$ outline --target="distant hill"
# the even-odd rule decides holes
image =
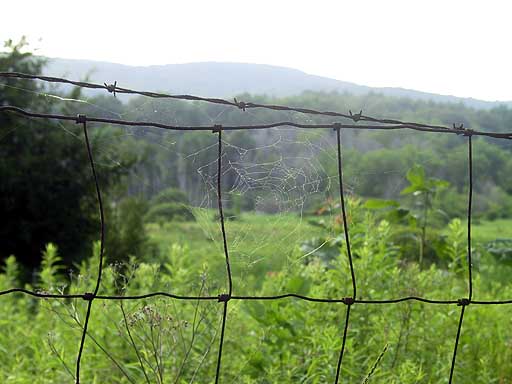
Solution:
[[[51,76],[62,76],[77,80],[84,79],[87,74],[90,81],[101,83],[105,82],[110,83],[116,81],[121,86],[135,89],[179,93],[187,93],[210,97],[230,97],[247,92],[253,94],[263,94],[275,96],[286,96],[295,95],[307,90],[347,92],[355,94],[363,94],[374,92],[390,96],[453,103],[461,103],[477,109],[488,109],[501,105],[512,107],[512,102],[494,102],[429,93],[399,88],[376,88],[309,74],[295,69],[268,65],[237,63],[211,62],[146,66],[131,66],[105,62],[52,58],[45,70],[45,74]],[[90,95],[96,91],[87,91]]]

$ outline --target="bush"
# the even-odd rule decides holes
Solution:
[[[195,218],[191,211],[189,207],[183,204],[179,203],[169,203],[163,203],[152,206],[149,210],[145,216],[145,222],[154,222],[177,221],[195,221]]]
[[[124,199],[112,209],[107,220],[106,245],[106,255],[109,262],[122,261],[127,261],[130,255],[140,257],[144,255],[148,241],[148,237],[145,228],[143,218],[148,205],[141,199],[133,197],[129,197]]]
[[[170,203],[174,203],[189,204],[188,198],[184,192],[179,189],[175,188],[169,188],[162,191],[154,197],[151,201],[151,205],[156,205]]]

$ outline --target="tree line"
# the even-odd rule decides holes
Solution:
[[[80,127],[47,120],[28,120],[3,113],[0,117],[0,176],[0,209],[4,214],[0,235],[4,242],[0,254],[2,260],[14,253],[29,271],[39,265],[42,248],[49,242],[57,243],[67,265],[76,262],[90,253],[91,240],[99,233],[97,205]],[[217,154],[216,137],[208,132],[171,132],[154,129],[131,129],[108,126],[97,126],[91,130],[93,150],[102,188],[107,196],[108,230],[114,260],[138,248],[125,243],[144,235],[142,217],[158,194],[170,188],[182,191],[192,206],[214,206]],[[308,132],[294,129],[277,131],[231,132],[224,136],[223,187],[226,191],[226,205],[229,209],[262,211],[268,213],[296,208],[311,210],[337,193],[334,133],[327,130]],[[464,138],[450,135],[423,133],[348,130],[343,132],[344,173],[349,193],[366,198],[395,199],[407,184],[406,173],[416,164],[420,164],[428,176],[449,181],[450,185],[441,192],[436,203],[448,220],[464,212],[467,186],[467,144]],[[235,108],[194,102],[155,100],[139,97],[125,102],[109,94],[85,99],[78,88],[66,92],[27,80],[3,79],[0,88],[0,105],[11,105],[41,112],[83,113],[92,116],[144,120],[182,125],[253,124],[287,120],[302,123],[332,123],[333,118],[263,110],[242,111]],[[238,95],[237,99],[262,103],[290,105],[321,110],[364,110],[366,115],[448,125],[455,123],[476,129],[504,132],[512,127],[512,110],[502,107],[486,110],[476,110],[463,105],[387,97],[376,93],[355,96],[347,93],[304,92],[300,95],[278,98],[262,95]],[[509,142],[489,139],[476,139],[474,146],[476,213],[491,218],[512,216],[512,183],[508,180],[512,170]],[[45,61],[26,52],[26,42],[8,41],[7,52],[0,56],[0,71],[14,71],[35,74],[44,73]]]

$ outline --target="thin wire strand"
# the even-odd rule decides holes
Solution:
[[[467,219],[467,251],[468,273],[468,300],[471,301],[472,300],[473,292],[472,263],[471,237],[472,217],[472,207],[473,185],[473,167],[472,144],[472,138],[470,135],[468,138],[468,171],[469,187],[468,196]]]
[[[338,384],[340,375],[342,362],[345,350],[346,341],[349,323],[351,306],[356,299],[357,290],[355,274],[352,258],[350,243],[350,239],[347,219],[345,201],[343,183],[343,175],[341,149],[341,133],[339,128],[335,128],[337,141],[337,150],[338,172],[339,191],[341,211],[343,222],[343,228],[345,239],[345,245],[350,269],[352,285],[353,290],[352,295],[351,302],[344,301],[347,304],[346,317],[344,325],[342,344],[340,351],[335,380],[335,384]]]
[[[345,326],[344,327],[342,342],[340,353],[339,355],[337,367],[335,379],[335,384],[338,384],[341,371],[342,363],[342,361],[344,354],[346,342],[348,329],[348,325],[350,317],[350,313],[351,305],[347,305],[346,310]]]
[[[231,297],[232,295],[233,286],[232,277],[227,240],[225,225],[225,221],[223,209],[222,198],[222,188],[221,184],[222,164],[222,128],[218,128],[218,159],[217,182],[217,190],[218,202],[219,220],[220,222],[223,241],[223,246],[225,257],[226,267],[228,282],[228,296]]]
[[[461,330],[466,306],[464,304],[461,309],[461,312],[459,320],[458,325],[455,343],[454,348],[451,365],[449,379],[449,384],[451,384],[453,379],[454,370],[455,366],[458,347]]]
[[[76,384],[80,384],[80,367],[83,350],[85,343],[91,311],[93,301],[98,292],[101,282],[104,251],[105,223],[104,212],[100,188],[96,172],[87,129],[87,122],[82,114],[77,120],[77,122],[82,122],[85,141],[88,157],[95,186],[99,209],[100,217],[100,248],[98,272],[94,291],[92,295],[88,295],[88,304],[78,353],[76,361]]]
[[[88,300],[87,310],[84,323],[80,342],[79,349],[76,361],[76,384],[80,384],[80,378],[81,358],[83,353],[83,349],[85,344],[85,340],[87,333],[88,326],[92,305],[92,300],[90,300],[89,302]]]
[[[239,130],[256,130],[278,128],[287,128],[292,127],[306,129],[332,129],[336,128],[345,129],[368,130],[411,130],[423,132],[444,133],[468,136],[482,136],[503,139],[512,139],[512,133],[492,132],[479,131],[467,129],[458,129],[419,127],[412,124],[380,125],[346,124],[337,123],[323,124],[303,124],[287,121],[282,121],[269,124],[241,125],[235,125],[229,126],[223,125],[222,129],[226,131]],[[151,127],[168,130],[181,131],[211,131],[215,129],[215,125],[190,126],[170,125],[161,123],[144,121],[135,121],[94,117],[86,117],[87,122],[92,122],[135,127]],[[13,106],[0,106],[0,112],[10,112],[29,117],[61,120],[68,121],[76,121],[76,117],[68,115],[38,113],[29,111]]]
[[[348,257],[351,276],[353,290],[352,297],[355,301],[357,291],[356,280],[353,263],[350,242],[349,230],[347,221],[347,217],[345,203],[343,181],[342,159],[341,154],[341,134],[340,129],[336,128],[337,144],[338,175],[340,195],[341,214],[342,214],[343,223],[346,246],[347,257]]]
[[[223,311],[220,340],[218,354],[217,358],[216,373],[215,380],[215,384],[219,384],[222,354],[224,341],[225,332],[225,328],[227,317],[227,311],[228,301],[224,301],[223,310]]]
[[[147,294],[135,295],[98,295],[93,299],[98,300],[139,300],[161,296],[179,300],[222,301],[222,295],[212,296],[187,296],[177,295],[166,292],[152,292]],[[323,298],[306,296],[293,293],[284,293],[284,294],[268,296],[243,296],[235,295],[231,296],[230,300],[241,300],[262,301],[279,300],[292,298],[310,302],[323,303],[337,303],[348,304],[348,302],[352,302],[352,298]],[[461,305],[461,299],[439,300],[413,296],[408,296],[394,299],[372,300],[354,300],[353,303],[376,305],[395,304],[410,301],[416,301],[422,303],[442,305]],[[52,294],[39,291],[32,291],[20,288],[12,288],[0,292],[0,296],[18,293],[22,293],[27,295],[44,299],[82,299],[87,300],[87,296],[83,294]],[[470,304],[475,305],[505,305],[512,304],[512,299],[508,300],[471,300]]]
[[[471,242],[471,230],[472,208],[473,180],[473,168],[472,145],[472,139],[469,135],[468,142],[468,194],[467,217],[468,226],[467,227],[467,252],[468,274],[468,299],[460,299],[460,305],[462,306],[461,313],[458,325],[457,334],[455,342],[450,372],[449,383],[450,384],[452,383],[453,375],[455,366],[459,340],[462,328],[463,320],[466,306],[471,303],[473,293],[472,274]]]
[[[219,295],[219,301],[224,302],[223,310],[221,331],[217,362],[215,383],[219,383],[222,354],[225,334],[225,328],[227,317],[227,311],[228,303],[231,298],[233,289],[232,276],[226,234],[222,200],[222,182],[221,178],[222,172],[222,126],[216,125],[213,131],[218,133],[218,154],[217,185],[217,194],[219,217],[221,228],[225,258],[226,267],[228,282],[228,295]]]
[[[139,300],[161,296],[179,300],[223,301],[223,294],[215,296],[187,296],[177,295],[166,292],[152,292],[147,294],[135,295],[98,295],[93,299],[98,300]],[[241,300],[262,301],[279,300],[292,298],[310,302],[323,303],[340,303],[345,304],[352,303],[352,298],[327,298],[313,297],[291,293],[284,293],[284,294],[268,296],[245,296],[235,295],[231,296],[230,300]],[[460,305],[462,299],[439,300],[413,296],[408,296],[394,299],[372,300],[354,300],[353,303],[379,305],[392,304],[396,304],[409,301],[415,301],[428,304],[449,305]],[[20,288],[13,288],[4,291],[0,291],[0,296],[16,293],[22,293],[30,296],[47,299],[75,299],[80,298],[87,300],[86,294],[52,294],[41,292],[32,291]],[[476,305],[501,305],[512,304],[512,299],[508,300],[488,301],[476,301],[472,300],[470,303]]]

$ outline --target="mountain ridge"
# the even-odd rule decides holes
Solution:
[[[305,91],[344,92],[360,95],[372,92],[394,97],[403,97],[418,100],[429,100],[441,103],[460,103],[476,109],[489,109],[502,105],[512,108],[512,101],[490,101],[431,93],[403,88],[389,87],[373,87],[306,73],[297,69],[264,64],[221,62],[203,62],[142,66],[137,66],[89,60],[54,58],[48,58],[48,64],[44,71],[47,76],[60,76],[75,80],[84,79],[87,75],[90,81],[101,83],[105,82],[110,83],[115,81],[123,87],[145,90],[195,94],[207,97],[231,97],[245,93],[258,94],[279,97],[284,97],[299,94]],[[99,91],[87,90],[86,94],[90,95],[97,94]]]

